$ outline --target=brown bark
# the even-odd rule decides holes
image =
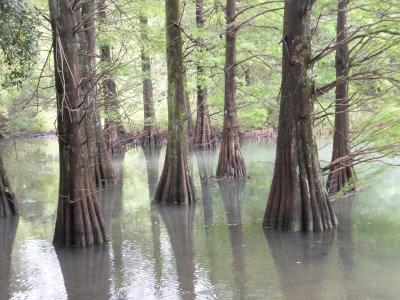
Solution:
[[[215,148],[216,144],[212,133],[212,129],[209,115],[207,95],[207,88],[205,82],[205,78],[206,76],[203,64],[200,60],[197,64],[197,113],[196,124],[194,132],[194,138],[193,143],[196,148],[203,149],[210,149]],[[199,29],[204,27],[204,0],[196,0],[196,24]],[[196,41],[201,54],[203,51],[203,39],[200,38]]]
[[[0,219],[0,282],[0,299],[11,299],[10,286],[11,267],[12,259],[12,254],[13,246],[16,234],[19,221],[19,216],[13,216],[8,218]]]
[[[0,156],[0,218],[18,214],[18,204],[17,200],[13,191],[5,169],[4,166],[1,155]]]
[[[195,295],[195,269],[193,243],[193,223],[195,207],[194,204],[190,204],[183,207],[160,205],[158,207],[159,212],[167,230],[169,236],[175,259],[178,279],[182,299],[194,299]]]
[[[338,225],[337,218],[322,184],[317,149],[312,130],[312,116],[313,104],[312,93],[311,41],[310,17],[313,1],[305,0],[285,1],[285,9],[283,41],[283,62],[282,89],[275,166],[273,178],[264,220],[264,227],[267,227],[289,231],[320,231],[332,229]]]
[[[241,153],[238,133],[237,131],[238,123],[237,125],[236,91],[236,43],[237,29],[233,23],[235,18],[236,9],[235,0],[227,0],[226,11],[226,19],[227,27],[226,32],[225,75],[224,123],[222,136],[220,153],[217,170],[217,177],[243,178],[247,176],[246,168],[245,166],[243,157]]]
[[[194,134],[194,124],[193,120],[191,107],[190,102],[190,98],[187,81],[187,70],[185,65],[184,64],[183,71],[183,79],[185,107],[185,117],[187,124],[187,134],[189,138],[192,138]]]
[[[105,242],[107,238],[104,228],[104,223],[94,188],[90,169],[85,124],[88,115],[83,108],[87,107],[87,97],[83,96],[80,84],[81,80],[79,64],[79,38],[76,30],[80,24],[81,14],[81,8],[79,3],[72,14],[69,2],[63,1],[49,0],[50,15],[53,34],[53,40],[55,75],[57,102],[57,119],[59,142],[60,177],[59,184],[59,194],[56,224],[53,243],[60,246],[85,246]]]
[[[142,144],[144,147],[153,148],[161,146],[161,139],[156,123],[156,118],[154,105],[153,92],[152,78],[151,71],[151,62],[149,57],[145,46],[148,41],[148,37],[147,33],[148,27],[148,21],[146,16],[142,15],[140,16],[141,34],[142,45],[141,50],[141,56],[143,80],[142,82],[143,88],[144,118],[144,134]]]
[[[183,77],[183,66],[182,43],[181,31],[179,26],[180,18],[180,0],[165,0],[166,12],[167,42],[168,91],[168,140],[164,165],[160,180],[155,195],[155,201],[166,203],[171,203],[186,204],[195,201],[195,192],[190,169],[187,160],[187,154],[188,148],[186,131],[185,108],[185,101]]]
[[[82,3],[81,13],[81,17],[78,21],[79,31],[79,41],[80,51],[79,56],[82,96],[86,115],[85,120],[85,125],[87,141],[87,145],[89,154],[89,160],[92,164],[93,175],[95,180],[96,186],[103,186],[107,184],[113,184],[114,173],[110,155],[107,149],[101,127],[101,123],[97,95],[96,64],[96,38],[95,15],[95,0],[89,0]]]
[[[336,86],[335,115],[335,119],[332,156],[331,162],[334,162],[343,157],[348,157],[350,153],[349,126],[349,99],[348,90],[349,80],[339,80]],[[347,6],[348,0],[338,0],[337,33],[337,43],[341,45],[336,49],[336,57],[335,62],[337,78],[344,78],[348,77],[350,68],[348,44],[342,42],[347,39]],[[346,160],[345,164],[335,164],[329,171],[327,182],[327,189],[329,193],[335,193],[341,190],[345,187],[349,189],[354,189],[355,174],[351,160]]]
[[[109,149],[113,155],[117,155],[121,153],[123,145],[122,144],[122,137],[125,133],[120,112],[119,111],[120,106],[118,102],[116,84],[111,71],[110,70],[110,66],[112,62],[112,55],[110,43],[105,43],[100,46],[100,59],[103,66],[103,77],[102,86],[106,117],[105,121],[104,130],[105,145],[107,149]],[[106,0],[98,0],[99,14],[99,22],[106,27],[107,23]]]

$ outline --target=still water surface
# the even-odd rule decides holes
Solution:
[[[199,199],[194,206],[159,206],[151,204],[165,152],[146,153],[140,148],[130,150],[114,162],[119,183],[98,193],[111,239],[110,245],[85,249],[55,249],[51,243],[55,218],[58,184],[58,148],[56,139],[19,140],[14,144],[2,145],[6,167],[21,205],[21,217],[0,221],[0,299],[181,299],[400,299],[400,169],[389,169],[375,176],[369,167],[359,176],[373,176],[374,184],[353,196],[334,201],[341,226],[336,231],[320,234],[281,233],[263,230],[261,225],[272,176],[275,147],[273,142],[248,143],[242,146],[247,165],[252,178],[244,182],[220,184],[211,177],[215,172],[217,157],[215,153],[193,154],[192,166]],[[329,146],[320,150],[320,159],[329,160]]]

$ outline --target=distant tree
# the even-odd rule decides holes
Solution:
[[[163,170],[161,176],[155,195],[155,200],[159,202],[186,204],[195,201],[195,191],[192,177],[187,158],[188,144],[187,139],[185,105],[184,77],[183,74],[184,70],[182,48],[182,41],[180,23],[180,0],[165,0],[166,16],[167,52],[168,84],[168,140]]]
[[[81,29],[82,3],[78,2],[72,11],[68,1],[49,0],[49,7],[53,38],[56,94],[57,98],[57,125],[59,140],[59,156],[60,164],[59,195],[56,224],[53,243],[60,246],[85,246],[106,242],[107,238],[103,219],[97,198],[91,174],[85,126],[87,115],[83,108],[87,106],[87,97],[82,96],[79,54],[79,36],[76,32]]]
[[[285,7],[283,31],[283,65],[279,124],[274,174],[271,187],[264,219],[264,227],[292,231],[320,231],[332,229],[338,225],[336,216],[321,181],[322,177],[319,164],[317,149],[312,131],[313,121],[312,113],[313,109],[313,85],[310,72],[312,72],[311,58],[311,12],[315,0],[291,0],[285,2]]]
[[[207,98],[207,88],[205,82],[206,76],[204,68],[204,63],[201,59],[197,64],[197,115],[193,143],[196,148],[205,149],[209,149],[214,148],[216,143],[212,134],[212,129],[209,114]],[[204,26],[204,0],[196,0],[196,24],[199,29],[202,29]],[[203,44],[204,42],[202,38],[198,38],[196,42],[198,47],[201,54],[204,50]]]
[[[333,143],[332,158],[331,160],[332,166],[329,170],[327,182],[327,189],[329,193],[336,193],[346,186],[349,182],[354,183],[355,175],[351,159],[347,159],[350,153],[349,126],[349,91],[348,93],[349,79],[342,80],[349,77],[350,62],[348,44],[346,41],[347,37],[347,10],[348,0],[338,0],[337,25],[337,42],[336,57],[335,61],[337,82],[336,86],[335,119]],[[344,162],[336,164],[337,160],[341,160]]]
[[[104,134],[106,146],[113,154],[118,154],[121,152],[122,142],[121,137],[125,132],[122,122],[121,115],[119,111],[120,106],[118,101],[116,84],[113,76],[111,67],[112,63],[112,52],[110,43],[108,39],[103,39],[100,44],[100,60],[102,64],[102,87],[105,111],[106,119],[105,117]],[[100,27],[102,31],[106,32],[108,24],[107,19],[107,9],[106,0],[98,0],[98,7],[99,11],[98,16]]]
[[[235,25],[236,5],[235,0],[227,0],[226,5],[226,22],[227,26],[225,34],[226,38],[225,63],[225,84],[224,107],[224,121],[221,145],[217,171],[217,177],[222,177],[243,178],[247,176],[247,173],[240,147],[239,138],[237,129],[238,125],[237,120],[236,93],[236,46],[237,28]]]
[[[151,62],[146,46],[148,43],[148,20],[146,16],[142,14],[140,17],[141,43],[141,50],[142,72],[143,80],[142,78],[143,93],[144,115],[144,130],[142,144],[144,147],[151,148],[159,147],[161,144],[161,138],[157,127],[156,120],[153,95],[153,87],[151,69]]]

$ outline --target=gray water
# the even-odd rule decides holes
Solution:
[[[357,170],[364,189],[355,195],[334,201],[341,227],[334,231],[321,234],[284,233],[262,230],[262,220],[272,176],[275,144],[271,142],[249,143],[242,146],[251,177],[249,181],[222,185],[213,179],[217,157],[215,153],[193,154],[192,165],[198,198],[195,206],[157,206],[150,202],[164,158],[164,149],[160,153],[146,154],[139,148],[130,150],[114,162],[117,172],[118,184],[99,192],[105,218],[112,241],[106,246],[83,249],[55,249],[51,243],[54,227],[58,185],[58,148],[56,139],[19,140],[14,144],[2,145],[6,167],[21,205],[21,217],[0,220],[0,299],[231,299],[398,299],[400,294],[400,175],[399,169],[378,170],[378,166],[372,165]],[[320,149],[320,159],[329,160],[329,146]]]

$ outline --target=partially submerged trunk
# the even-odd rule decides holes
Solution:
[[[82,91],[79,85],[81,81],[79,66],[79,39],[76,29],[80,25],[81,13],[81,8],[78,4],[73,14],[68,2],[53,0],[49,0],[50,15],[53,34],[53,40],[55,75],[57,102],[57,124],[59,140],[59,155],[60,165],[59,194],[56,224],[53,243],[60,246],[84,246],[102,243],[107,240],[104,224],[93,183],[89,163],[88,142],[85,129],[85,124],[88,114],[82,109],[87,106],[87,97],[82,96]]]
[[[79,41],[80,51],[79,55],[81,82],[80,85],[81,86],[84,108],[86,115],[84,120],[86,132],[88,152],[89,152],[89,160],[93,165],[93,175],[95,180],[96,186],[102,186],[114,183],[113,179],[114,175],[111,158],[107,150],[102,131],[99,108],[97,97],[96,59],[96,39],[95,10],[96,8],[94,0],[89,0],[82,3],[81,14],[81,19],[78,21],[80,26],[79,31]]]
[[[12,217],[0,219],[0,299],[11,299],[10,283],[12,274],[11,270],[13,246],[16,234],[19,221],[19,216],[14,216]]]
[[[151,68],[151,62],[145,46],[149,41],[148,40],[147,29],[148,31],[148,21],[146,16],[142,15],[140,16],[141,34],[142,45],[141,48],[142,76],[143,76],[142,82],[143,88],[144,118],[144,133],[142,143],[143,147],[152,148],[159,147],[161,144],[161,138],[157,127],[156,120],[153,95],[153,90]]]
[[[155,195],[155,201],[166,203],[171,203],[186,204],[195,201],[195,191],[191,173],[187,159],[188,145],[186,131],[185,108],[185,101],[183,77],[183,66],[182,43],[181,30],[179,25],[180,19],[180,0],[165,0],[166,12],[167,48],[168,84],[168,140],[164,165],[160,180]]]
[[[310,18],[313,1],[305,0],[286,1],[285,8],[283,43],[283,58],[282,91],[280,108],[279,125],[274,173],[264,220],[264,227],[290,231],[320,231],[332,229],[338,225],[337,218],[322,184],[322,175],[320,171],[317,149],[312,130],[312,114],[313,106],[312,91],[311,40]]]
[[[150,149],[146,148],[142,148],[145,156],[148,182],[149,196],[150,200],[153,200],[156,190],[158,182],[159,176],[159,159],[161,151],[161,149],[159,148]]]
[[[126,133],[122,123],[121,115],[119,111],[119,104],[118,102],[116,84],[112,72],[112,60],[111,47],[109,42],[103,42],[100,46],[100,57],[103,68],[102,74],[103,76],[103,80],[102,85],[105,108],[106,120],[105,118],[104,132],[105,144],[112,154],[117,154],[121,153],[123,145],[122,136]],[[99,0],[98,4],[99,8],[99,21],[105,31],[106,31],[107,23],[106,0]]]
[[[329,171],[327,182],[327,189],[329,193],[335,193],[345,188],[349,190],[354,188],[355,173],[351,159],[341,159],[349,156],[350,152],[349,127],[349,99],[348,90],[349,80],[342,80],[337,83],[336,88],[335,113],[335,119],[333,145],[332,157],[331,162],[333,165]],[[347,6],[348,0],[338,0],[337,33],[337,43],[341,45],[336,49],[336,77],[339,78],[347,77],[349,73],[349,56],[348,43],[344,42],[347,38]],[[335,163],[339,160],[344,163]]]
[[[196,148],[203,149],[211,149],[215,147],[215,140],[212,133],[212,129],[209,115],[207,95],[207,88],[205,82],[206,76],[203,63],[200,60],[197,64],[197,115],[193,143]],[[204,0],[196,0],[196,24],[199,29],[204,27]],[[197,42],[200,53],[204,52],[203,46],[204,40],[200,38],[197,41]]]
[[[5,169],[4,166],[1,155],[0,156],[0,218],[18,214],[18,205],[17,200],[13,191]]]
[[[242,178],[247,177],[246,169],[240,147],[238,132],[236,98],[236,43],[237,29],[234,24],[236,9],[235,0],[227,0],[226,11],[226,23],[227,21],[226,38],[225,77],[224,122],[219,159],[217,170],[217,177],[238,178]]]

